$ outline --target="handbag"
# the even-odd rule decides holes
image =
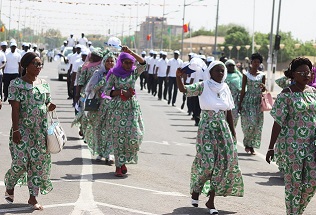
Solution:
[[[262,94],[261,103],[261,111],[270,111],[272,108],[274,102],[272,97],[270,93],[268,92]]]
[[[86,101],[85,99],[84,107],[84,111],[98,111],[100,104],[100,99],[97,99],[95,94],[94,97],[90,99],[89,100],[89,96],[88,95]]]
[[[55,111],[54,111],[50,114],[49,112],[48,114],[50,117],[50,124],[47,130],[47,151],[50,153],[54,154],[58,153],[62,150],[64,146],[67,141],[67,138],[65,133],[59,122],[58,117]],[[55,113],[56,117],[57,120],[55,122],[53,118],[53,113]]]
[[[127,101],[128,99],[129,98],[125,97],[123,93],[120,93],[120,97],[122,101]],[[135,93],[135,89],[131,88],[128,89],[132,95],[133,95],[137,94]]]

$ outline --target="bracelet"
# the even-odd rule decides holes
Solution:
[[[268,152],[270,151],[274,151],[274,149],[270,149],[269,147]]]
[[[15,130],[14,129],[12,133],[19,132],[19,129]]]
[[[120,93],[120,95],[123,96],[123,90],[121,88]]]

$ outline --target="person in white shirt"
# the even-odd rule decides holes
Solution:
[[[151,91],[152,95],[156,95],[156,91],[153,89],[155,85],[155,80],[154,76],[155,66],[157,61],[156,56],[157,58],[157,52],[155,51],[153,51],[153,55],[150,59],[149,57],[148,64],[148,68],[147,66],[148,72],[148,78],[147,82],[148,92],[149,94]]]
[[[37,54],[37,56],[41,58],[41,54],[40,53],[37,49],[37,45],[35,44],[34,43],[32,49],[33,47],[33,52]]]
[[[8,43],[6,41],[2,41],[1,44],[1,51],[5,54],[9,52],[9,50],[7,50]]]
[[[84,33],[82,33],[81,36],[82,37],[78,39],[78,44],[82,45],[83,46],[88,47],[88,40],[84,35]]]
[[[24,49],[20,51],[21,59],[25,54],[25,53],[29,52],[29,44],[27,43],[23,43],[22,45],[22,49]],[[17,52],[17,50],[14,51]]]
[[[11,43],[10,46],[11,52],[7,53],[6,56],[6,64],[4,68],[3,77],[3,81],[4,85],[3,88],[4,98],[4,102],[7,100],[8,96],[8,88],[11,80],[21,76],[21,68],[20,64],[21,56],[18,52],[17,54],[16,50],[17,44],[15,43]]]
[[[88,48],[90,51],[91,53],[94,49],[94,46],[92,46],[92,42],[90,41],[88,41]]]
[[[161,54],[161,58],[158,61],[156,65],[156,75],[158,78],[158,86],[159,84],[158,93],[158,100],[161,100],[163,95],[163,97],[166,101],[167,99],[167,87],[166,80],[167,68],[168,64],[167,53],[166,52],[162,52]],[[162,90],[163,86],[164,84],[164,90]]]
[[[4,52],[0,51],[0,104],[2,100],[2,82],[3,74],[3,70],[6,64],[6,56]],[[0,108],[1,110],[1,106]]]
[[[184,62],[180,59],[179,58],[180,52],[176,50],[175,52],[174,50],[174,58],[173,58],[168,61],[167,74],[168,88],[168,104],[170,104],[172,97],[172,106],[176,106],[175,105],[177,94],[178,89],[176,81],[176,73],[177,69],[181,67],[183,63]]]
[[[71,79],[71,74],[73,71],[73,64],[74,64],[76,60],[81,58],[81,45],[77,44],[75,47],[75,51],[77,51],[70,56],[69,57],[67,56],[68,61],[69,59],[69,67],[67,75],[67,83],[68,95],[68,99],[73,99],[74,96],[72,90],[71,85],[72,77]]]
[[[76,41],[74,37],[73,39],[73,35],[71,32],[70,37],[68,37],[67,42],[67,46],[70,47],[74,47],[76,45]]]
[[[63,44],[60,48],[60,52],[63,53],[65,47],[67,47],[67,42],[66,39],[63,43]]]
[[[141,86],[140,90],[143,90],[144,87],[146,90],[146,82],[147,84],[146,77],[147,73],[146,75],[147,70],[146,72],[144,71],[140,76],[140,88]],[[146,62],[147,62],[147,58],[149,58],[149,56],[146,56],[146,51],[142,51],[141,55]]]

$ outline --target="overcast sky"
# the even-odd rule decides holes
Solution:
[[[163,10],[169,24],[182,25],[183,10],[184,0],[171,0],[173,1],[158,0],[78,0],[0,0],[2,2],[1,13],[1,17],[7,28],[15,29],[27,27],[31,27],[37,32],[51,28],[56,28],[60,30],[63,36],[67,36],[71,33],[75,34],[75,37],[79,37],[82,31],[86,34],[107,34],[109,28],[111,34],[120,34],[128,35],[133,33],[138,25],[145,20],[145,16],[163,16]],[[219,9],[219,25],[233,23],[244,26],[251,34],[253,31],[253,22],[255,32],[269,33],[271,28],[272,8],[273,0],[220,0]],[[280,30],[286,32],[291,32],[294,37],[302,41],[310,41],[316,39],[315,31],[311,26],[316,20],[316,14],[313,10],[316,8],[316,0],[283,0],[281,9]],[[185,8],[185,23],[190,22],[191,28],[196,30],[202,27],[214,30],[216,17],[217,0],[185,0],[187,6]],[[276,31],[278,16],[279,0],[275,0],[274,34]],[[10,11],[11,7],[11,22],[9,21]],[[255,16],[252,15],[255,10]]]

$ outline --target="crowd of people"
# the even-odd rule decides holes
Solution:
[[[255,149],[260,148],[264,115],[261,109],[261,94],[266,91],[265,84],[265,73],[260,70],[264,58],[258,53],[253,53],[250,58],[248,70],[240,70],[233,59],[222,58],[219,60],[201,55],[190,53],[186,62],[179,59],[180,51],[173,51],[173,58],[167,59],[168,53],[162,51],[158,53],[152,49],[147,57],[145,50],[139,55],[126,46],[120,46],[122,52],[116,52],[111,49],[91,48],[83,33],[80,42],[70,36],[63,46],[73,46],[73,53],[65,57],[69,63],[67,82],[68,94],[73,99],[74,115],[73,125],[77,126],[90,151],[99,162],[103,157],[109,165],[115,164],[114,176],[123,178],[127,171],[127,164],[138,163],[138,153],[144,134],[144,125],[140,105],[136,96],[136,80],[140,78],[140,90],[145,90],[160,100],[165,99],[169,105],[175,106],[178,90],[183,94],[182,110],[187,105],[188,113],[198,127],[196,142],[196,155],[191,167],[191,177],[190,184],[191,204],[195,207],[199,207],[199,196],[203,193],[209,196],[206,206],[211,214],[218,214],[215,204],[215,196],[235,196],[242,197],[244,193],[244,185],[241,171],[238,163],[237,136],[235,129],[240,118],[244,137],[243,142],[246,152],[250,155],[256,155]],[[12,108],[12,127],[10,133],[9,144],[12,160],[11,166],[5,175],[5,200],[11,205],[14,201],[14,188],[16,184],[28,184],[30,196],[28,202],[35,211],[44,209],[36,200],[39,193],[47,195],[53,188],[50,179],[51,158],[46,146],[47,113],[56,108],[51,99],[49,84],[38,76],[44,64],[35,48],[31,53],[24,43],[23,51],[16,53],[16,42],[10,42],[10,51],[6,51],[7,44],[1,42],[0,71],[4,71],[3,101],[9,101]],[[274,119],[270,143],[266,156],[266,162],[275,161],[284,175],[286,214],[302,214],[316,191],[316,147],[315,140],[316,114],[316,91],[313,86],[314,70],[309,59],[299,57],[293,59],[285,73],[285,77],[275,82],[284,88],[278,96],[270,113]],[[87,101],[94,101],[91,106]]]

